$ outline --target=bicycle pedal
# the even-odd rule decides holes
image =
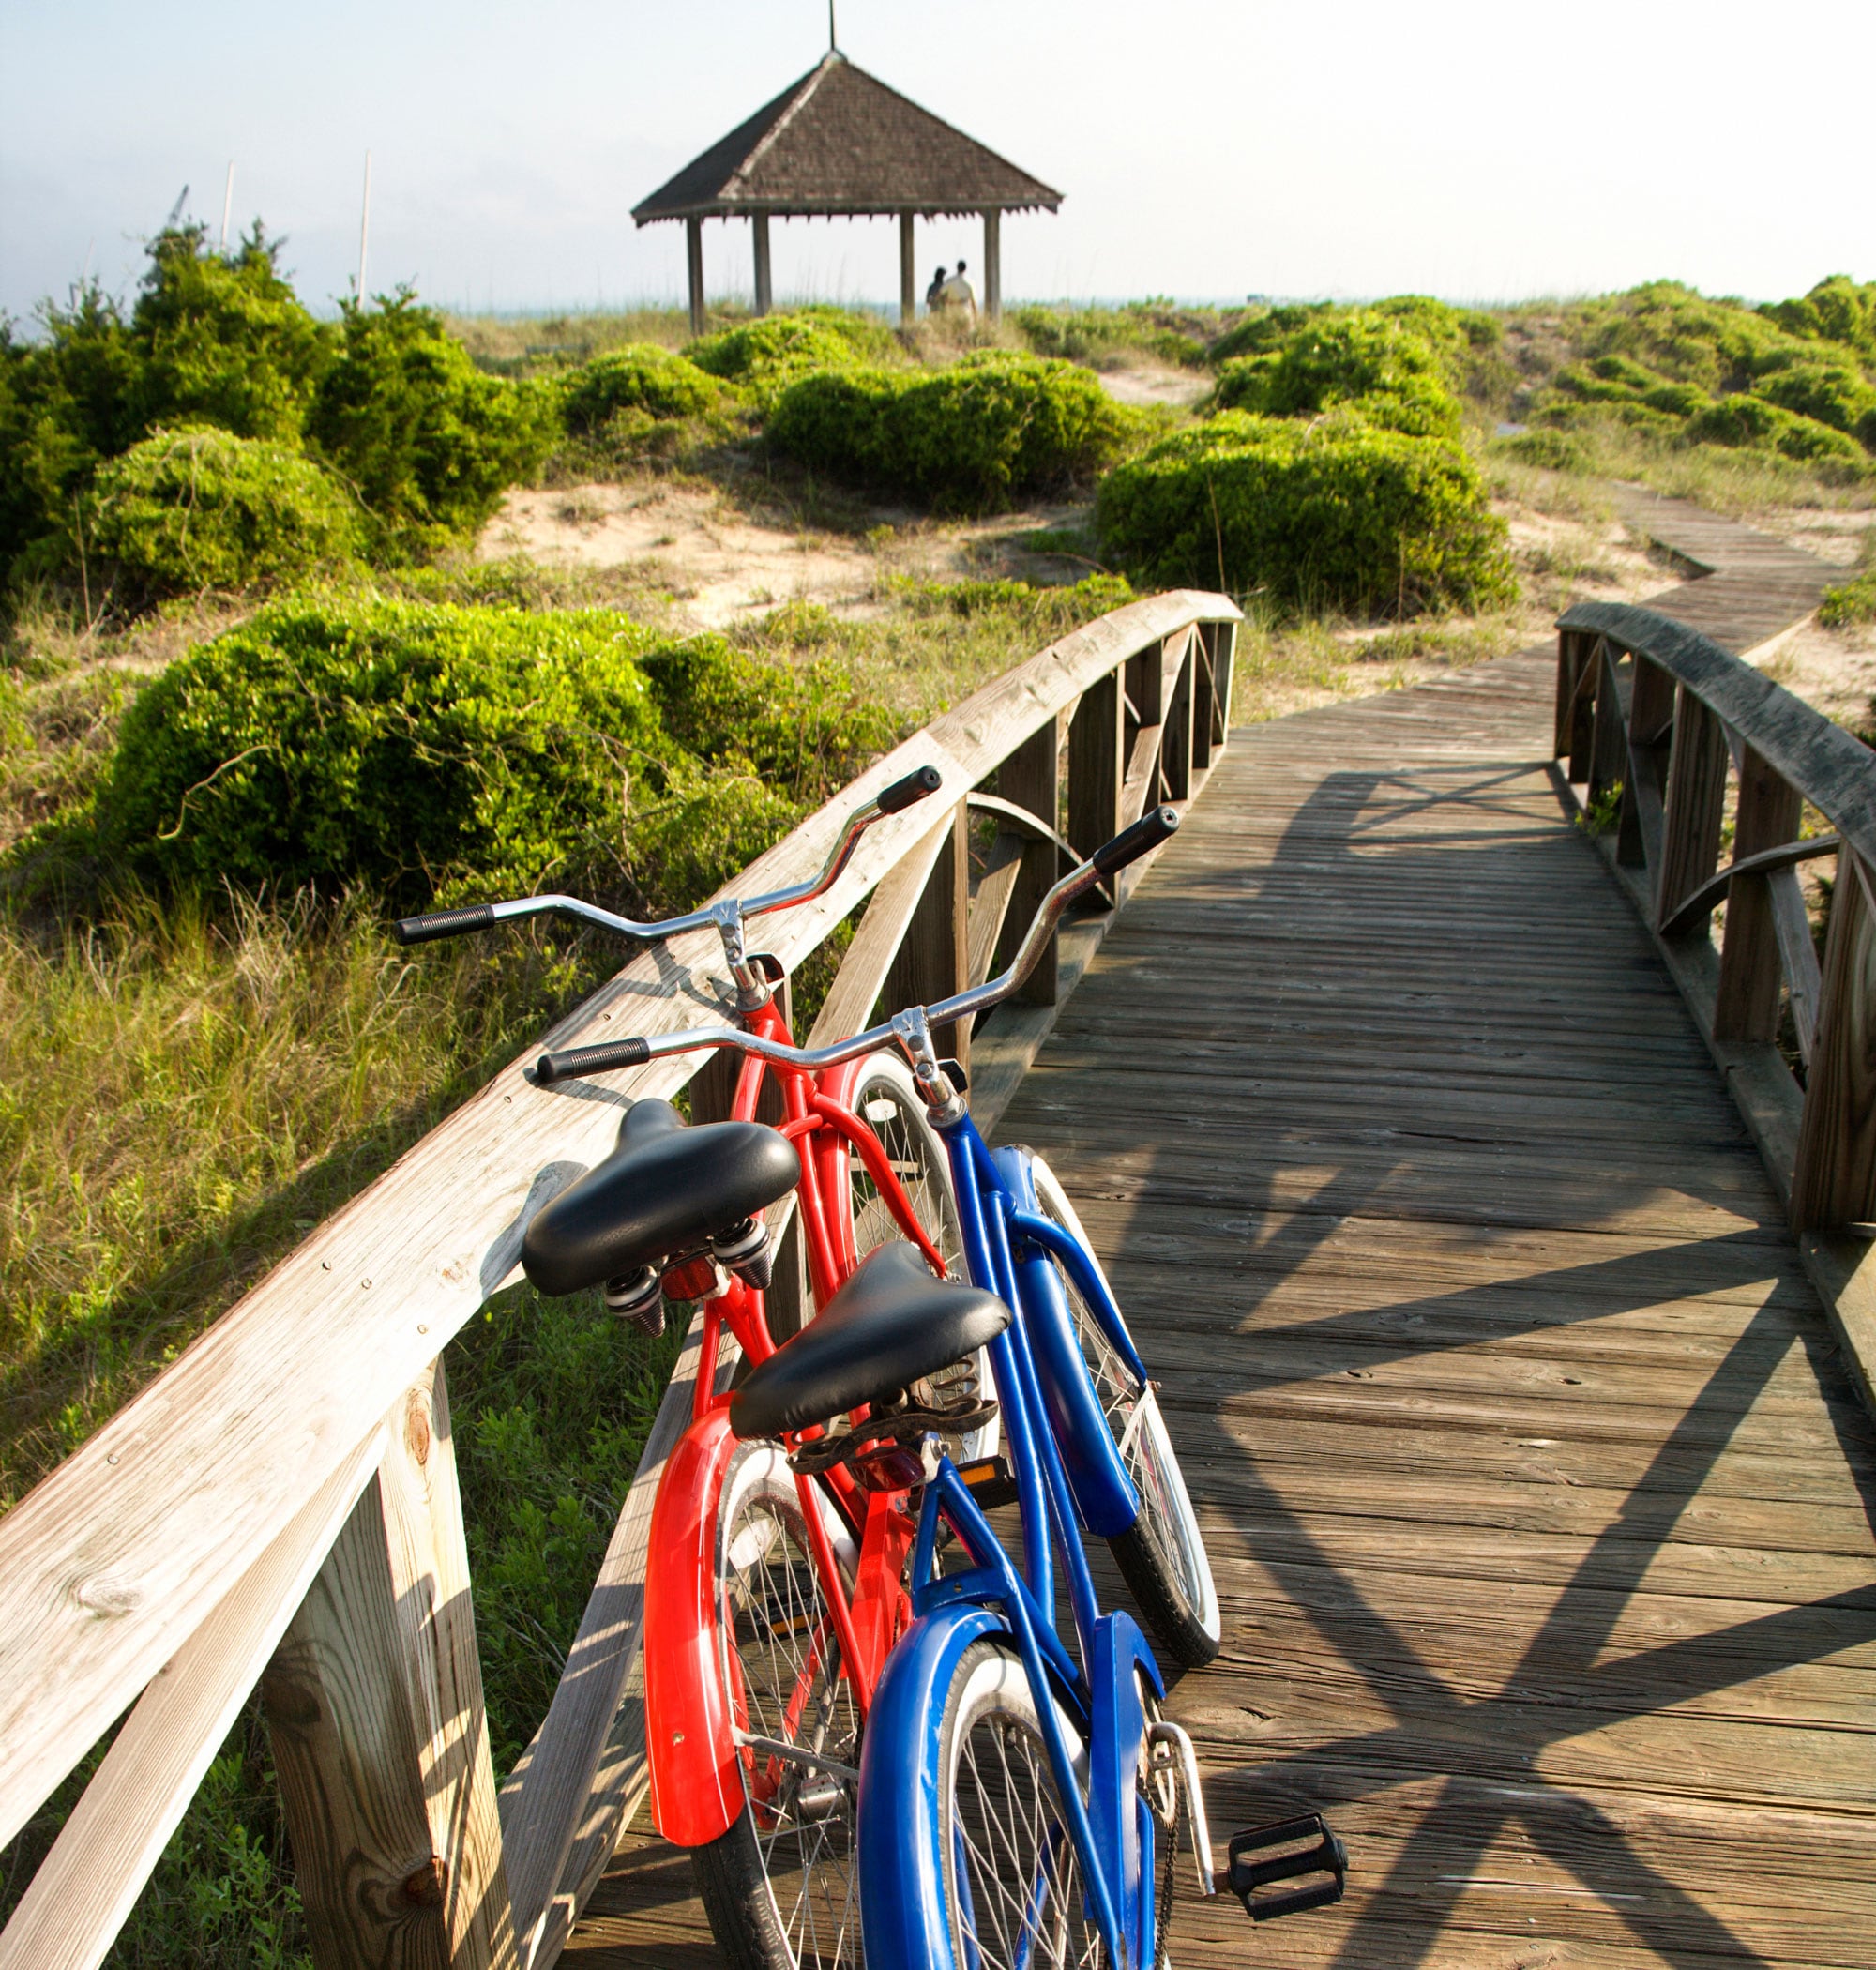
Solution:
[[[1322,1814],[1309,1814],[1240,1832],[1229,1843],[1228,1884],[1253,1921],[1260,1922],[1334,1903],[1343,1897],[1347,1865],[1345,1844],[1328,1827]],[[1304,1880],[1312,1875],[1324,1877],[1311,1885],[1265,1894],[1259,1891],[1283,1882]]]
[[[1017,1501],[1019,1490],[1006,1459],[999,1455],[958,1466],[958,1474],[968,1489],[974,1503],[982,1510],[988,1511]]]

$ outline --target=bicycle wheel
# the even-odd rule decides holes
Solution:
[[[944,1142],[931,1124],[909,1068],[898,1054],[879,1053],[865,1061],[853,1087],[852,1106],[875,1133],[923,1228],[954,1277],[961,1271],[962,1242],[948,1156]],[[903,1233],[858,1157],[849,1153],[850,1192],[855,1254],[858,1259]],[[994,1417],[950,1447],[957,1462],[967,1462],[994,1455],[1000,1436]],[[979,1351],[969,1366],[978,1390],[990,1390],[991,1376],[987,1351]],[[933,1379],[939,1393],[961,1394],[962,1365]]]
[[[1153,1637],[1176,1662],[1188,1667],[1203,1667],[1216,1657],[1221,1641],[1221,1623],[1216,1590],[1202,1533],[1153,1387],[1141,1389],[1066,1272],[1057,1265],[1088,1374],[1141,1504],[1134,1525],[1107,1542]],[[1070,1232],[1093,1258],[1093,1249],[1069,1201],[1053,1174],[1038,1156],[1032,1163],[1036,1194],[1043,1214]],[[1105,1280],[1097,1257],[1096,1271]]]
[[[798,1750],[796,1758],[746,1744],[739,1759],[746,1805],[728,1833],[691,1853],[702,1901],[727,1960],[740,1970],[855,1970],[862,1958],[855,1853],[855,1772],[858,1761],[859,1721],[809,1539],[800,1497],[779,1446],[752,1442],[732,1458],[719,1504],[716,1581],[722,1643],[720,1667],[739,1731]],[[841,1535],[835,1547],[843,1566],[853,1565],[852,1544]]]
[[[1098,1933],[1089,1923],[1076,1853],[1069,1840],[1033,1690],[1013,1647],[998,1639],[976,1642],[961,1655],[946,1699],[938,1738],[938,1810],[935,1819],[946,1920],[956,1962],[991,1970],[1016,1970],[1046,1964],[1052,1970],[1082,1970],[1103,1961]],[[1057,1715],[1077,1765],[1082,1757],[1082,1739],[1058,1705]]]

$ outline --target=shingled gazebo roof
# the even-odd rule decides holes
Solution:
[[[831,51],[816,67],[632,209],[637,225],[675,220],[763,215],[942,215],[1059,207],[1061,194]]]

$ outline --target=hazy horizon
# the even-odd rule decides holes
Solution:
[[[1827,273],[1876,276],[1866,139],[1846,91],[1832,104],[1818,76],[1868,73],[1876,52],[1876,9],[1840,0],[1799,0],[1768,41],[1759,11],[1724,0],[1687,35],[1684,8],[1585,0],[1567,17],[1437,0],[1412,16],[1361,0],[1311,11],[1165,0],[1149,21],[1110,0],[953,0],[940,20],[892,0],[843,0],[840,41],[851,59],[1064,190],[1062,213],[1010,215],[1004,226],[1005,294],[1011,298],[1354,298],[1412,290],[1490,304],[1601,293],[1659,277],[1759,300],[1800,293]],[[118,0],[82,9],[11,10],[0,23],[0,309],[21,319],[90,270],[113,293],[132,291],[143,250],[187,183],[189,213],[219,234],[225,173],[234,159],[233,231],[262,218],[308,304],[330,313],[356,273],[363,159],[373,153],[369,292],[406,283],[444,309],[514,316],[674,304],[684,293],[682,228],[632,228],[629,206],[813,64],[826,45],[825,0],[732,0],[678,13],[636,1],[547,0],[522,27],[486,0],[384,8],[336,0],[313,27],[210,0],[160,15]],[[895,222],[794,220],[773,228],[778,295],[886,306],[898,292]],[[749,296],[748,226],[706,225],[706,282],[713,298]],[[918,266],[981,256],[977,221],[921,224]],[[1775,139],[1797,104],[1802,144]]]

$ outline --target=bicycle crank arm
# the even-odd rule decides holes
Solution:
[[[1179,1724],[1162,1717],[1150,1722],[1147,1734],[1150,1744],[1169,1746],[1179,1765],[1188,1799],[1191,1842],[1201,1890],[1207,1898],[1217,1895],[1216,1869],[1195,1750],[1188,1734]]]

